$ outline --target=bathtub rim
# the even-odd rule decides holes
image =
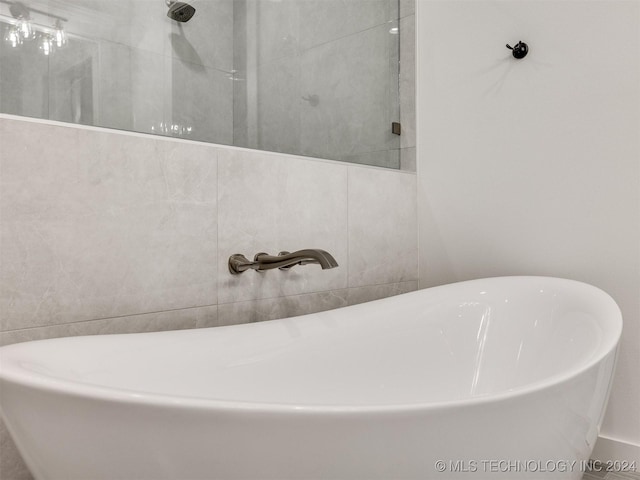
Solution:
[[[613,298],[603,290],[588,283],[559,277],[514,275],[490,277],[468,280],[427,288],[427,290],[444,289],[457,285],[477,283],[489,280],[537,279],[576,285],[591,291],[603,298],[609,315],[613,316],[616,330],[607,344],[600,346],[598,353],[586,362],[572,369],[520,387],[479,396],[445,401],[404,403],[375,405],[353,405],[295,404],[223,400],[146,392],[114,387],[108,387],[52,377],[24,369],[13,361],[7,370],[7,365],[0,366],[0,387],[6,382],[25,388],[32,388],[45,393],[60,394],[106,402],[135,404],[167,408],[171,407],[256,413],[298,413],[302,414],[329,413],[333,414],[376,413],[396,413],[439,410],[451,408],[469,407],[510,400],[557,387],[576,378],[601,364],[607,357],[613,356],[614,369],[618,354],[623,325],[621,310]],[[169,333],[173,331],[109,334],[109,336]],[[377,302],[408,295],[416,294],[422,290],[416,291],[372,301]],[[287,320],[297,317],[287,317],[259,323]],[[230,325],[230,327],[246,327],[252,324]],[[43,342],[56,339],[44,339],[26,343]],[[70,338],[94,337],[94,335],[84,335]],[[19,343],[0,347],[0,350],[11,347]],[[341,307],[346,309],[363,305]],[[19,372],[28,372],[27,378]],[[206,327],[209,329],[222,327]],[[609,382],[609,388],[613,378]]]

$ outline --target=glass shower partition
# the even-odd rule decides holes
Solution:
[[[400,122],[398,0],[192,0],[197,13],[187,22],[178,22],[167,17],[168,7],[164,0],[0,0],[0,112],[174,137],[393,168],[400,168],[400,136],[392,132],[392,123]],[[29,23],[28,35],[19,30]],[[64,43],[57,36],[62,30]]]

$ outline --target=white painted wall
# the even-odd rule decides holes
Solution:
[[[500,1],[418,0],[418,160],[421,287],[480,277],[517,274],[549,275],[576,279],[596,285],[613,295],[623,311],[625,324],[616,377],[601,436],[616,440],[640,457],[640,279],[640,1]],[[515,60],[504,46],[520,40],[529,43],[530,53],[525,59]],[[610,455],[624,452],[614,448]]]

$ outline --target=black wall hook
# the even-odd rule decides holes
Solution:
[[[507,43],[506,47],[513,51],[512,52],[513,56],[517,59],[519,59],[523,58],[527,55],[528,51],[528,47],[526,43],[520,41],[513,47],[512,47],[508,44]]]

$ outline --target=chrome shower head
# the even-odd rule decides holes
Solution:
[[[166,15],[173,20],[180,22],[186,22],[192,18],[195,13],[195,8],[188,4],[183,2],[175,1],[168,1],[165,3],[169,6],[169,10]]]

